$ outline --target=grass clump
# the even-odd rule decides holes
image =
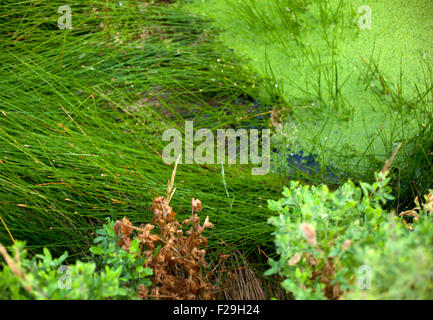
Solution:
[[[240,95],[255,94],[254,81],[240,64],[239,60],[212,35],[213,30],[206,21],[185,11],[179,3],[124,1],[120,2],[86,1],[72,5],[72,29],[57,29],[59,1],[26,1],[17,3],[4,3],[0,23],[2,63],[0,67],[3,77],[0,86],[0,147],[0,215],[3,221],[0,230],[0,242],[11,243],[11,237],[27,241],[29,250],[35,254],[45,247],[60,255],[66,248],[71,256],[87,254],[97,227],[108,217],[114,220],[127,215],[132,223],[152,220],[151,211],[143,210],[149,199],[165,191],[158,182],[170,176],[171,167],[164,164],[160,156],[165,145],[161,133],[171,127],[184,132],[184,119],[194,120],[194,128],[215,128],[237,127],[249,106],[234,104]],[[275,175],[262,179],[250,176],[248,166],[229,166],[225,167],[224,184],[220,166],[182,166],[178,171],[179,197],[174,200],[179,209],[178,216],[187,218],[190,198],[194,195],[206,203],[210,218],[221,227],[209,234],[213,251],[229,251],[233,248],[251,250],[251,244],[270,242],[269,228],[264,221],[268,214],[260,199],[273,197],[273,191],[280,187],[282,179]]]

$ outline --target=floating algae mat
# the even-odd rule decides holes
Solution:
[[[303,152],[315,155],[321,162],[348,176],[363,177],[370,175],[382,165],[399,142],[411,141],[429,122],[432,109],[432,73],[430,67],[433,55],[433,4],[428,0],[401,1],[355,1],[243,0],[239,1],[207,0],[195,2],[194,9],[209,16],[222,29],[221,40],[239,55],[244,57],[253,71],[263,79],[257,85],[263,88],[263,96],[277,108],[281,107],[291,112],[274,136],[274,146],[288,151],[282,157],[283,161],[294,152]]]

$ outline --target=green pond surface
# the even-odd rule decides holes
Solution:
[[[292,151],[299,147],[317,156],[328,165],[348,169],[353,175],[362,174],[386,160],[397,144],[416,135],[426,120],[431,108],[432,96],[430,90],[432,75],[429,69],[433,56],[433,3],[429,0],[312,1],[303,8],[302,1],[284,0],[242,0],[238,1],[212,0],[201,0],[191,5],[196,13],[208,15],[222,29],[221,40],[247,61],[247,65],[259,76],[269,79],[266,84],[260,83],[267,93],[272,92],[284,98],[285,106],[293,111],[277,134],[278,141],[283,141]],[[371,10],[371,28],[359,28],[359,20],[366,14],[365,10],[357,11],[362,6],[368,6]],[[296,20],[299,27],[294,27],[289,23]]]

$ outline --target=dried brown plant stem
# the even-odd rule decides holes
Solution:
[[[386,162],[384,166],[380,172],[381,174],[385,174],[389,169],[390,168],[393,161],[400,149],[403,145],[402,143],[399,143],[398,145],[391,156]],[[382,179],[380,176],[377,180],[377,182],[380,182]],[[406,144],[407,142],[406,140],[404,144]]]
[[[5,228],[9,235],[13,243],[15,244],[15,241],[9,229],[1,216],[0,215],[0,219]]]

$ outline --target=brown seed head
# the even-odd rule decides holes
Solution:
[[[191,205],[193,212],[200,212],[202,209],[202,205],[200,200],[198,199],[196,199],[192,198],[191,203]]]
[[[308,243],[312,246],[316,246],[317,244],[316,237],[316,233],[312,225],[306,223],[302,223],[300,226],[300,228],[304,235]]]

